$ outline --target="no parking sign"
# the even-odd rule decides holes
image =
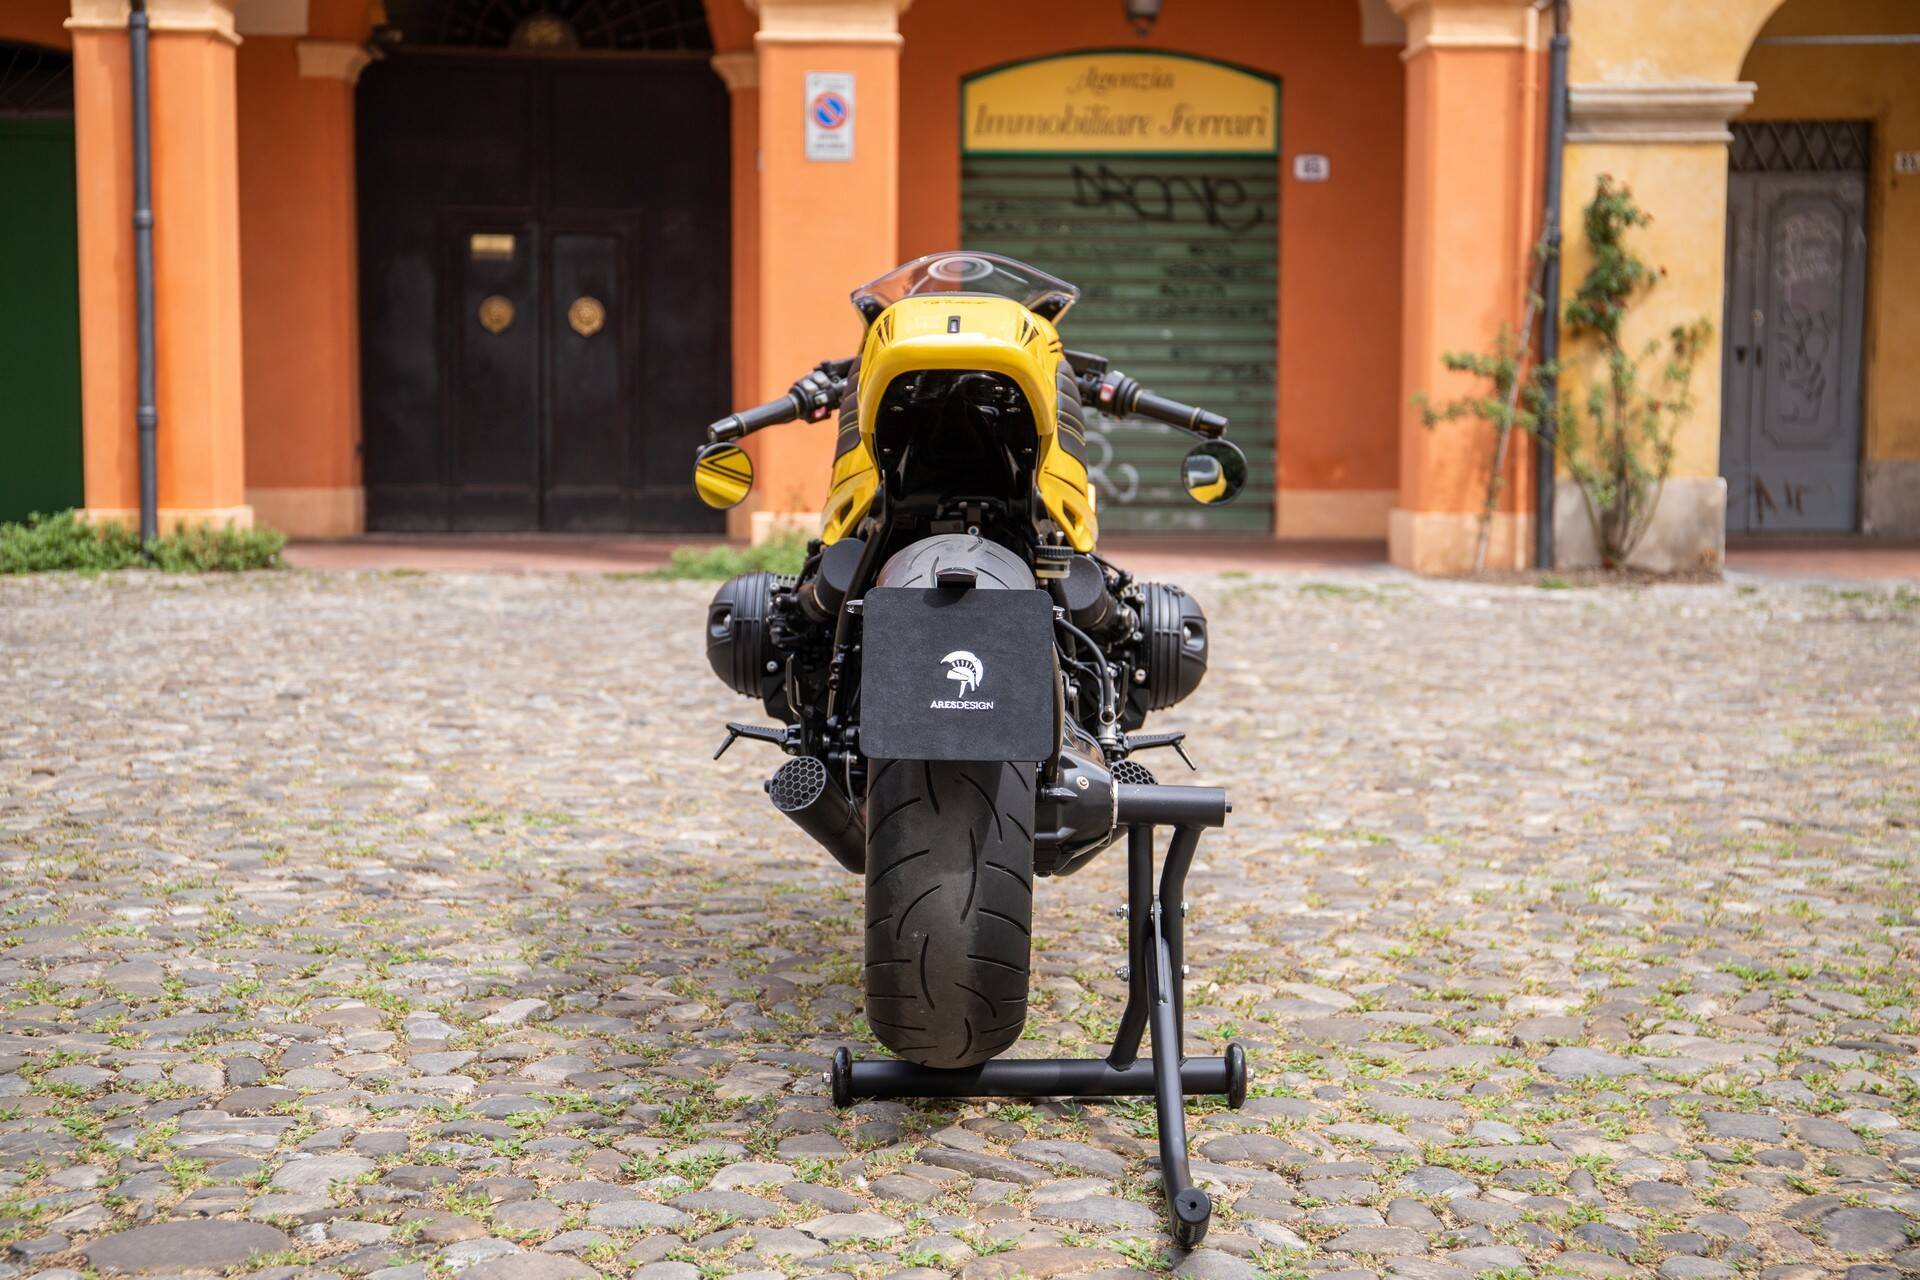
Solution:
[[[808,72],[805,77],[805,158],[810,161],[851,161],[854,155],[854,77],[852,73]]]

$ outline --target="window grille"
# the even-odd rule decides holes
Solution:
[[[1740,173],[1866,172],[1871,152],[1871,124],[1864,121],[1802,121],[1740,122],[1732,124],[1731,172]]]
[[[388,0],[389,23],[383,34],[402,47],[504,48],[711,52],[712,42],[701,0]]]

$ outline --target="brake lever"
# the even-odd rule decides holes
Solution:
[[[1124,745],[1128,754],[1142,750],[1171,747],[1191,771],[1197,771],[1197,767],[1184,749],[1185,731],[1134,735],[1127,736]]]
[[[770,743],[786,750],[793,740],[794,730],[791,725],[777,729],[770,727],[727,721],[725,738],[711,758],[718,761],[737,740],[743,738]]]

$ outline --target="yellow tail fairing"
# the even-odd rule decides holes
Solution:
[[[887,309],[869,327],[861,358],[856,393],[858,423],[842,420],[822,540],[831,543],[848,534],[868,510],[878,484],[873,437],[886,392],[897,378],[928,370],[964,370],[1000,374],[1012,380],[1028,400],[1039,438],[1036,482],[1042,504],[1077,551],[1092,551],[1098,534],[1081,439],[1064,437],[1059,426],[1058,396],[1063,346],[1052,324],[1009,298],[943,294],[903,299]]]

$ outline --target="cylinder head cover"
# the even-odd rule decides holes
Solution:
[[[709,663],[716,675],[736,693],[760,698],[779,681],[778,657],[771,640],[769,624],[773,591],[778,580],[771,573],[757,572],[735,577],[722,585],[710,601],[706,625],[706,650]]]

